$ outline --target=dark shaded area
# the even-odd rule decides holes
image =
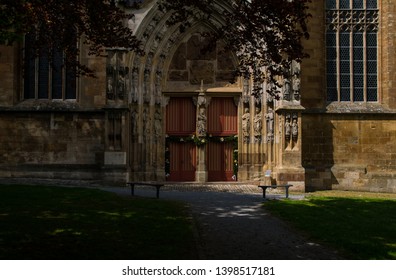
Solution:
[[[150,199],[121,197],[105,191],[79,188],[69,188],[11,185],[13,186],[0,186],[0,259],[132,259],[196,259],[196,251],[191,224],[187,210],[183,203]]]

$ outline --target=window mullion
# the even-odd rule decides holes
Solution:
[[[337,74],[336,72],[337,82],[337,99],[340,103],[341,99],[341,62],[340,64],[341,58],[341,51],[340,34],[340,30],[339,27],[336,33],[336,44],[337,48],[336,55],[337,53],[336,64],[336,68]]]
[[[354,100],[354,87],[355,89],[354,82],[354,58],[353,54],[354,46],[353,34],[354,34],[353,30],[353,26],[351,24],[351,30],[349,35],[350,39],[350,50],[349,55],[350,61],[349,66],[350,64],[350,102],[353,102]]]
[[[363,33],[363,62],[364,60],[363,67],[363,93],[364,102],[367,102],[368,98],[367,97],[367,91],[368,93],[367,86],[367,76],[368,78],[367,71],[367,37],[366,39],[367,34],[367,30],[365,29]]]

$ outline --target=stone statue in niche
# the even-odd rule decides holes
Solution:
[[[159,70],[156,71],[155,89],[155,100],[156,104],[160,104],[161,102],[161,92],[162,94],[161,86],[162,72]]]
[[[266,115],[267,133],[267,142],[273,142],[274,138],[274,113],[272,108],[270,108],[269,107],[268,112]]]
[[[288,77],[285,77],[284,82],[283,95],[283,99],[289,101],[290,101],[291,95],[291,88],[290,81]]]
[[[118,80],[118,92],[117,90],[118,98],[122,100],[123,100],[125,96],[125,86],[126,88],[125,82],[125,78],[121,75],[119,75]]]
[[[115,98],[115,80],[114,80],[116,72],[116,56],[115,52],[111,51],[108,51],[107,63],[106,68],[106,76],[107,74],[106,83],[106,95],[107,99],[112,100]]]
[[[266,95],[266,101],[269,105],[273,104],[274,100],[275,90],[276,92],[276,87],[273,81],[269,80],[267,84],[265,95]]]
[[[143,136],[145,139],[148,138],[148,137],[150,133],[150,126],[151,120],[147,108],[144,108],[142,117],[143,125]]]
[[[293,77],[293,92],[294,98],[295,100],[299,100],[300,96],[300,78],[295,74]]]
[[[295,100],[299,100],[300,98],[300,82],[301,84],[300,77],[300,67],[299,63],[295,62],[293,62],[293,75],[292,86],[294,98]]]
[[[255,142],[259,142],[261,141],[262,133],[262,115],[260,107],[256,107],[256,110],[254,118],[254,136]]]
[[[137,110],[135,107],[131,113],[131,122],[132,128],[131,126],[132,134],[133,136],[137,136],[138,134],[138,121],[139,115]]]
[[[107,99],[112,100],[113,100],[115,95],[114,93],[115,89],[114,86],[114,82],[113,77],[109,77],[107,78],[106,93]]]
[[[201,107],[206,106],[207,102],[206,98],[205,97],[205,96],[200,94],[199,96],[198,94],[197,105],[199,107]]]
[[[285,120],[285,136],[286,142],[289,142],[291,137],[291,123],[290,116],[291,115],[287,114]]]
[[[249,108],[245,108],[244,110],[244,114],[242,116],[242,131],[243,141],[246,143],[250,142],[249,141],[250,132],[249,134],[250,128],[250,115]]]
[[[202,108],[199,108],[199,111],[197,119],[197,132],[198,136],[205,136],[206,134],[206,124],[207,120],[206,115],[206,110],[204,107],[200,107]]]
[[[132,71],[132,102],[137,102],[138,100],[138,68],[136,67],[134,67]]]
[[[292,137],[293,141],[297,141],[298,137],[298,122],[297,115],[294,115],[293,118],[292,123],[291,127],[292,125]]]
[[[154,134],[156,139],[160,138],[162,134],[162,118],[161,114],[160,109],[158,109],[155,111],[154,120]]]

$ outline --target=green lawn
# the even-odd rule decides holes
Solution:
[[[0,259],[144,259],[197,259],[192,226],[192,222],[185,205],[181,203],[154,199],[123,197],[108,192],[91,189],[36,186],[0,185]]]
[[[339,250],[346,259],[396,259],[396,195],[387,195],[364,193],[338,192],[318,192],[307,196],[307,199],[299,201],[293,200],[276,200],[264,203],[264,207],[274,214],[289,222],[298,229],[304,232],[311,238]]]

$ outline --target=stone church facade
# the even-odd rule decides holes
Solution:
[[[157,10],[154,0],[145,1],[128,24],[144,43],[145,57],[119,49],[109,49],[107,58],[90,57],[85,49],[81,49],[80,61],[95,69],[97,78],[73,78],[64,70],[59,76],[48,65],[48,61],[38,59],[22,64],[27,57],[23,43],[10,47],[0,46],[0,177],[48,178],[90,180],[123,183],[127,181],[212,182],[246,182],[270,180],[276,184],[290,183],[305,191],[332,189],[396,192],[396,18],[396,7],[393,0],[317,0],[310,4],[309,39],[303,43],[310,56],[300,64],[295,62],[290,69],[292,79],[281,80],[280,99],[275,99],[265,93],[272,84],[262,83],[264,93],[261,98],[251,97],[252,82],[241,78],[234,83],[229,82],[238,60],[233,53],[223,51],[221,41],[212,52],[202,52],[208,42],[200,34],[227,20],[222,17],[222,11],[229,8],[226,1],[215,1],[214,19],[206,22],[191,22],[191,27],[182,34],[177,27],[167,27],[165,23],[169,15]]]

